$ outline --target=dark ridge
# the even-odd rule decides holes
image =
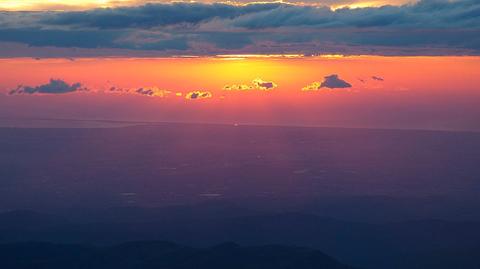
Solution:
[[[222,244],[209,248],[193,248],[160,241],[145,241],[143,242],[132,242],[106,247],[95,247],[80,245],[66,245],[47,243],[30,242],[0,245],[0,268],[14,269],[45,268],[51,269],[62,268],[116,269],[137,268],[147,269],[151,268],[164,269],[189,269],[194,268],[203,269],[271,269],[311,269],[315,268],[330,269],[346,269],[353,268],[339,262],[317,250],[306,248],[272,245],[249,247],[244,247],[231,243]]]

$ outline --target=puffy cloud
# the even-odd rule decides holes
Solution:
[[[270,90],[276,88],[277,86],[278,85],[271,81],[265,81],[261,79],[257,78],[258,79],[254,79],[252,82],[255,87],[260,90]]]
[[[119,94],[129,94],[145,96],[154,97],[165,97],[169,96],[172,92],[168,90],[163,89],[156,87],[151,87],[129,88],[124,88],[112,86],[113,87],[109,88],[106,92],[108,93]]]
[[[378,81],[383,81],[385,80],[381,77],[377,76],[372,76],[372,79]]]
[[[228,91],[240,91],[259,90],[266,91],[271,90],[277,87],[277,86],[278,85],[271,81],[265,81],[259,78],[253,80],[251,85],[241,84],[237,84],[227,85],[223,87],[223,90]]]
[[[337,88],[348,88],[352,87],[352,85],[345,81],[339,78],[338,75],[334,74],[330,75],[325,77],[323,82],[320,84],[320,88],[322,88],[324,87],[332,89]]]
[[[223,90],[228,91],[246,91],[254,89],[254,87],[250,85],[240,84],[234,84],[230,85],[225,85],[223,88]]]
[[[105,91],[108,93],[113,93],[118,94],[129,93],[131,89],[126,88],[122,88],[114,86],[111,87],[107,90]]]
[[[185,96],[186,99],[191,100],[203,99],[210,98],[213,96],[211,92],[209,91],[194,91],[187,93]]]
[[[333,75],[325,76],[325,77],[323,82],[313,82],[313,83],[302,88],[302,91],[317,91],[323,88],[335,89],[338,88],[349,88],[353,86],[349,83],[339,78],[337,74],[331,74]]]
[[[166,90],[155,87],[145,87],[143,88],[139,88],[135,90],[135,93],[146,96],[157,97],[164,97],[168,96],[171,92],[171,91]]]
[[[321,87],[321,83],[319,82],[314,82],[302,88],[302,91],[316,91],[320,90]]]
[[[81,83],[68,84],[68,83],[60,79],[50,79],[49,83],[33,87],[21,85],[14,89],[9,92],[10,95],[27,94],[62,94],[80,91],[88,91],[88,88],[82,87]]]

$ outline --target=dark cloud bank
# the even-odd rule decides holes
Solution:
[[[0,13],[0,42],[16,42],[37,47],[89,48],[124,49],[169,54],[261,53],[299,53],[312,54],[321,53],[401,55],[458,54],[480,54],[480,1],[476,0],[422,0],[415,4],[400,6],[386,6],[373,8],[343,9],[332,10],[327,7],[302,6],[278,3],[262,3],[243,5],[189,3],[149,4],[141,6],[91,10],[78,12],[42,12],[30,13],[6,12]],[[2,56],[8,53],[0,49]]]
[[[337,88],[351,88],[352,86],[351,84],[339,78],[338,75],[334,74],[325,77],[323,82],[320,84],[320,88],[324,88],[323,87],[332,89]]]
[[[50,79],[49,83],[33,87],[21,85],[14,89],[9,92],[10,95],[29,94],[61,94],[82,91],[88,91],[88,89],[83,87],[81,83],[76,83],[70,84],[60,79]]]
[[[323,89],[321,88],[336,89],[340,89],[351,88],[352,86],[350,83],[342,79],[336,74],[332,74],[332,75],[325,76],[323,81],[321,82],[314,82],[302,88],[302,91],[317,91]]]

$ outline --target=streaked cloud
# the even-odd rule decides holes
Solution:
[[[128,94],[145,96],[154,97],[168,97],[171,93],[172,95],[172,91],[164,89],[157,87],[150,87],[128,88],[124,88],[112,86],[107,90],[103,92],[115,94]]]

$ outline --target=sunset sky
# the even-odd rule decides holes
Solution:
[[[38,118],[97,119],[136,121],[165,121],[322,126],[467,130],[480,130],[479,86],[480,78],[480,2],[473,0],[423,0],[419,1],[373,0],[369,1],[341,0],[274,2],[256,2],[252,1],[222,2],[211,1],[183,2],[127,0],[121,1],[22,1],[0,0],[0,114],[3,119]]]

